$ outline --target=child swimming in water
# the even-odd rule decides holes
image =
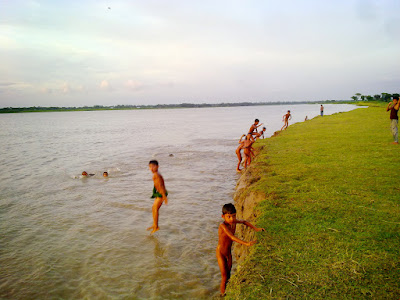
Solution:
[[[164,201],[167,206],[168,202],[167,197],[168,193],[165,187],[164,180],[160,173],[158,171],[158,160],[151,160],[149,163],[149,168],[153,175],[154,188],[153,189],[153,194],[151,198],[155,198],[152,208],[153,221],[153,225],[146,230],[152,230],[151,233],[152,234],[160,229],[158,225],[159,213],[159,209]]]
[[[233,241],[234,241],[247,246],[255,245],[256,241],[245,242],[234,236],[236,229],[236,224],[243,224],[257,231],[265,231],[265,228],[258,228],[248,222],[244,220],[236,220],[236,210],[233,204],[229,203],[224,205],[222,209],[222,217],[224,222],[219,225],[218,234],[219,239],[217,248],[216,253],[217,258],[219,267],[221,272],[221,282],[220,287],[221,295],[225,294],[226,285],[229,279],[232,266],[232,257],[231,250]]]
[[[83,177],[92,176],[96,175],[94,174],[89,174],[85,171],[83,171],[82,174]]]

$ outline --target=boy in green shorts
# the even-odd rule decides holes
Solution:
[[[153,221],[153,225],[146,230],[152,230],[151,233],[152,234],[160,229],[158,225],[159,213],[159,209],[164,201],[167,206],[168,202],[167,196],[168,194],[165,187],[164,180],[160,173],[158,171],[158,161],[152,159],[149,163],[149,168],[153,175],[154,188],[153,189],[153,194],[150,198],[155,198],[152,208]]]

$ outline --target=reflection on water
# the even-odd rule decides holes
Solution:
[[[100,299],[104,298],[171,299],[208,299],[218,293],[220,276],[215,253],[222,204],[231,202],[237,178],[235,149],[240,135],[247,130],[256,117],[267,124],[269,135],[281,127],[281,117],[287,108],[283,106],[271,107],[254,107],[165,110],[47,113],[0,115],[0,141],[5,150],[0,158],[3,169],[0,175],[1,194],[0,199],[0,298],[18,299],[71,298]],[[160,230],[152,237],[145,229],[152,224],[151,206],[153,201],[150,197],[153,185],[148,165],[150,159],[157,159],[169,193],[169,202],[160,209]],[[306,114],[311,118],[319,113],[318,106],[298,105],[291,108],[294,120],[303,121]],[[325,113],[351,109],[348,106],[326,106]],[[96,175],[88,178],[79,177],[83,170]],[[101,176],[105,170],[109,173],[108,179]]]

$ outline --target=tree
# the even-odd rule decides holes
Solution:
[[[362,97],[360,97],[362,101],[365,101],[366,96],[362,95],[360,96]]]
[[[387,93],[382,93],[382,100],[388,102],[391,100],[392,95]]]
[[[357,101],[358,99],[358,97],[362,96],[361,95],[361,93],[356,93],[355,96],[357,96]]]
[[[381,96],[382,95],[377,94],[375,96],[374,94],[374,99],[378,101],[380,100]]]
[[[352,96],[351,98],[355,101],[359,100],[358,99],[357,96]]]

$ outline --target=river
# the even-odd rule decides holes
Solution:
[[[267,126],[266,136],[270,136],[283,125],[282,117],[289,108],[294,116],[289,124],[319,115],[319,105],[282,105],[275,106],[108,111],[0,114],[1,167],[0,180],[0,298],[21,299],[208,299],[218,294],[220,275],[215,255],[218,226],[221,220],[221,208],[223,204],[231,202],[237,179],[235,151],[239,137],[248,130],[256,117]],[[152,175],[148,168],[148,161],[157,158],[169,195],[169,203],[160,208],[160,230],[151,237],[146,229],[152,224]],[[344,105],[325,105],[325,115],[352,110],[356,106]],[[96,175],[88,178],[80,176],[83,170]],[[108,179],[101,176],[104,171],[110,172]]]

